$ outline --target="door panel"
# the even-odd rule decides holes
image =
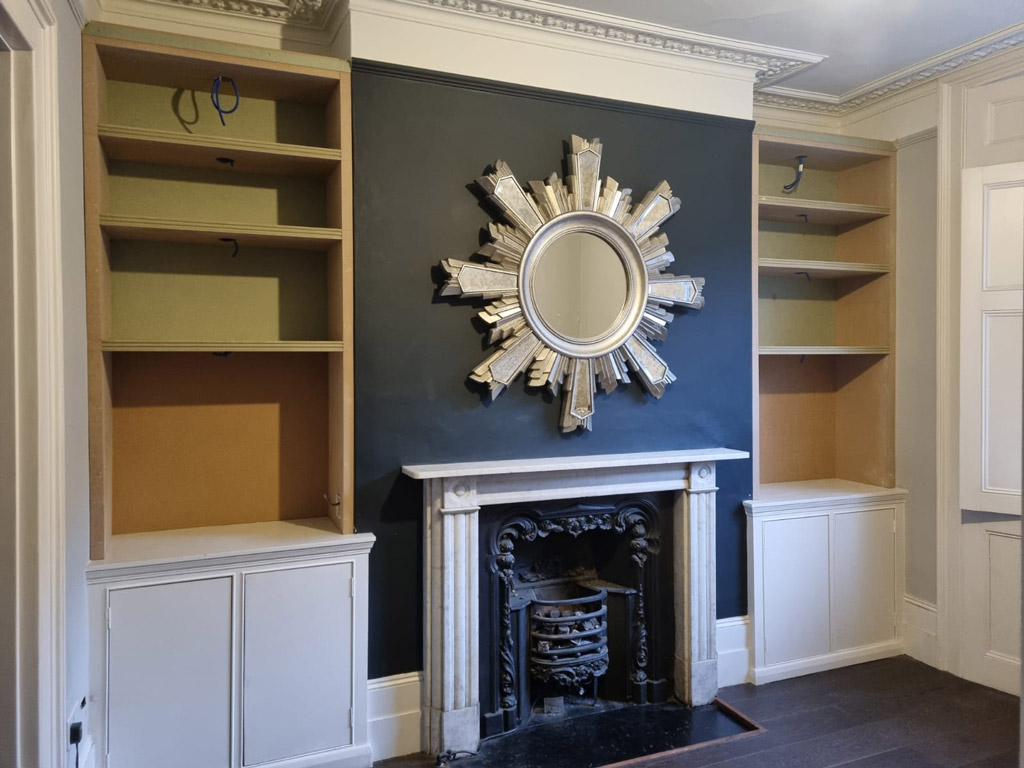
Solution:
[[[960,505],[962,509],[1012,515],[1020,515],[1021,481],[1022,322],[1022,279],[1024,275],[1024,162],[998,166],[966,169],[963,173],[963,216],[961,258],[961,334]]]
[[[829,519],[827,515],[768,521],[764,523],[763,532],[764,635],[766,665],[825,654],[831,650],[830,626],[829,533]]]
[[[109,768],[182,768],[187,765],[205,768],[228,768],[231,764],[231,688],[232,672],[231,577],[224,577],[168,584],[111,590],[109,597],[108,680]]]
[[[837,607],[833,618],[834,650],[842,650],[896,640],[895,601],[895,509],[889,508],[836,514],[833,547],[835,584],[833,605]]]
[[[351,590],[353,567],[349,562],[246,574],[244,582],[243,762],[247,766],[349,745],[353,738],[350,717],[352,705],[352,665],[353,601]]]
[[[964,588],[964,642],[963,674],[970,679],[1018,695],[1020,691],[1021,607],[1021,530],[1019,520],[999,521],[992,522],[974,523],[963,526],[964,558],[969,567],[965,569]]]

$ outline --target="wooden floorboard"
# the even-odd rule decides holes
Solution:
[[[1013,696],[980,686],[934,669],[904,656],[759,686],[745,685],[721,689],[719,698],[766,729],[745,739],[715,743],[686,753],[645,760],[645,768],[903,768],[1018,768],[1019,700]],[[434,768],[437,758],[425,755],[413,755],[377,763],[386,768]]]

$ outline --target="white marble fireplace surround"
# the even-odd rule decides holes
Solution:
[[[710,703],[717,694],[715,512],[716,462],[750,457],[748,452],[722,448],[709,449],[404,466],[405,475],[424,481],[424,582],[425,603],[422,746],[431,755],[447,750],[477,750],[480,739],[479,670],[479,519],[489,505],[679,490],[674,507],[675,694],[693,706]]]

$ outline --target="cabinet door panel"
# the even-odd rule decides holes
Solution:
[[[353,742],[349,716],[352,705],[352,563],[342,563],[247,574],[244,583],[243,764],[247,766],[349,745]]]
[[[829,521],[827,515],[766,521],[763,526],[764,639],[766,664],[774,664],[828,653],[830,649],[829,614]]]
[[[108,691],[109,765],[113,768],[180,768],[184,766],[227,767],[231,765],[231,577],[226,577],[169,584],[111,590],[109,597],[110,610]]]
[[[887,508],[835,514],[833,549],[835,586],[834,593],[836,610],[833,616],[836,651],[895,640],[895,552],[894,509]]]

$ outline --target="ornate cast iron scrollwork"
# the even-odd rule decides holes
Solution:
[[[637,598],[632,619],[636,648],[629,679],[636,683],[646,682],[649,652],[645,596],[645,568],[650,554],[657,554],[660,540],[656,508],[648,501],[642,499],[625,501],[615,506],[578,505],[551,513],[530,509],[521,511],[507,519],[498,530],[491,544],[491,568],[499,580],[499,624],[500,702],[503,709],[514,709],[517,704],[516,648],[512,630],[511,607],[515,591],[515,545],[517,541],[533,541],[561,532],[576,537],[591,531],[613,531],[630,536],[631,558],[635,565]],[[580,669],[567,684],[574,685],[593,676],[594,670]]]

